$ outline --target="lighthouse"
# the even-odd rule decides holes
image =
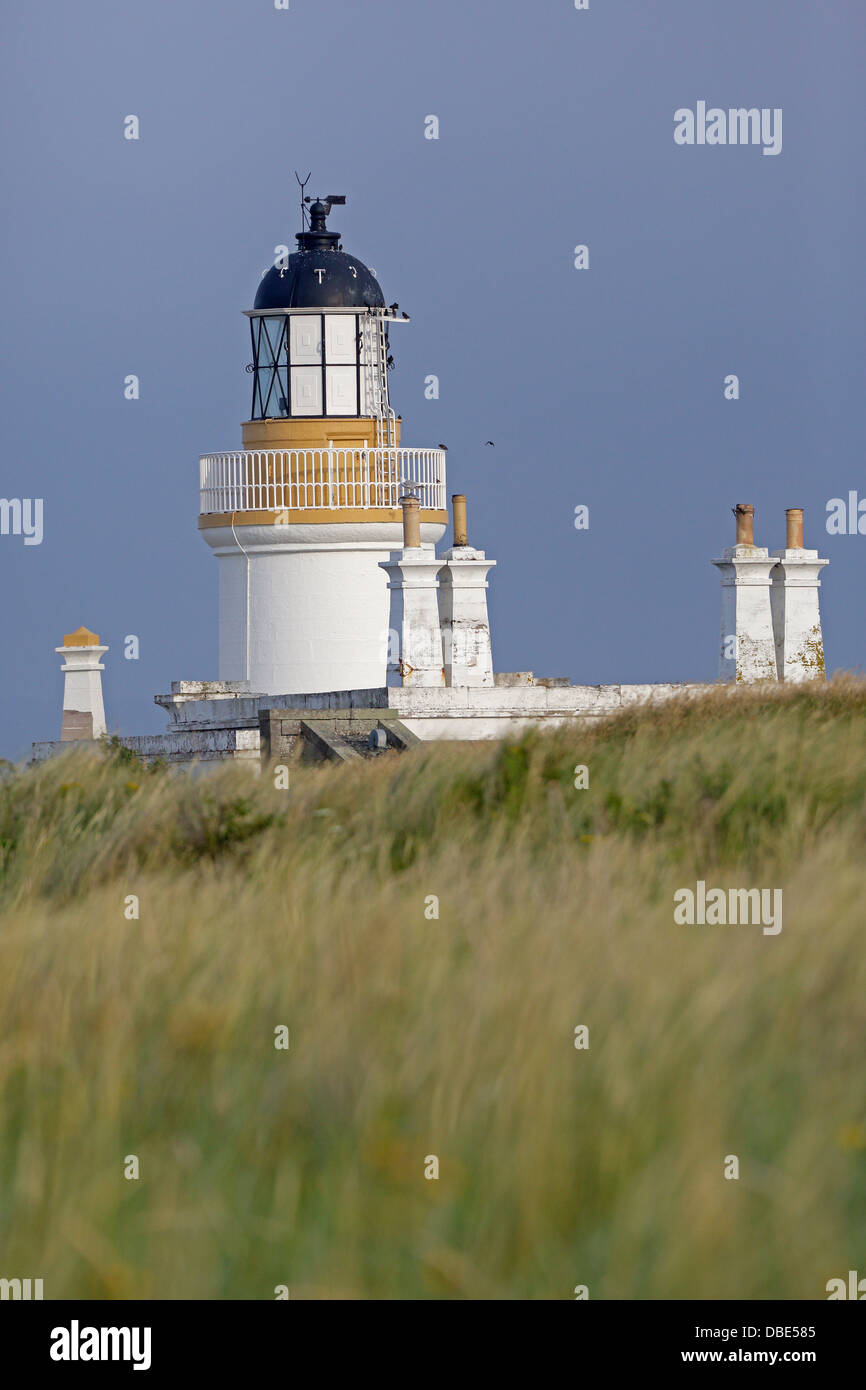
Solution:
[[[389,660],[392,597],[386,565],[403,544],[403,498],[417,498],[420,548],[432,557],[448,523],[444,449],[402,446],[400,418],[391,405],[388,386],[392,329],[409,321],[396,305],[387,308],[377,277],[363,262],[343,250],[340,233],[327,227],[333,205],[346,201],[335,196],[304,201],[297,251],[274,264],[262,278],[248,316],[252,342],[250,418],[242,424],[242,449],[200,458],[200,532],[217,559],[219,575],[219,679],[225,682],[248,682],[251,690],[265,695],[385,687]]]
[[[701,692],[704,684],[573,685],[564,677],[496,669],[488,608],[489,577],[497,562],[470,542],[466,495],[453,494],[453,544],[438,556],[435,548],[447,529],[445,447],[405,447],[389,394],[392,336],[409,316],[386,302],[375,272],[345,250],[327,221],[344,198],[303,199],[298,248],[263,273],[249,318],[251,405],[238,450],[201,457],[199,530],[216,557],[219,582],[219,679],[171,681],[171,691],[153,696],[170,718],[166,733],[121,738],[139,757],[181,765],[228,760],[253,764],[309,758],[349,762],[386,750],[407,752],[420,742],[511,737],[526,727],[606,718],[624,707]],[[786,548],[772,552],[755,544],[753,503],[736,505],[736,542],[715,559],[722,585],[720,679],[733,682],[825,680],[819,593],[825,560],[804,547],[802,508],[786,509]],[[105,728],[100,672],[107,647],[87,628],[66,636],[61,739],[33,744],[36,762],[78,743],[98,741]]]

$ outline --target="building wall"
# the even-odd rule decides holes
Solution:
[[[299,693],[382,686],[386,681],[390,604],[387,575],[380,567],[401,544],[402,532],[399,524],[333,524],[317,525],[215,527],[202,533],[216,553],[219,566],[219,679],[226,681],[248,679],[252,690],[268,694],[288,690]],[[431,545],[440,538],[445,527],[431,524],[422,529],[423,540]]]

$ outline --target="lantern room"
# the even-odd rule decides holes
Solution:
[[[374,275],[361,261],[343,251],[339,233],[327,229],[327,217],[336,198],[313,201],[309,211],[309,228],[297,234],[298,251],[278,261],[262,278],[253,309],[249,311],[253,360],[248,369],[253,377],[251,420],[387,417],[390,412],[388,394],[389,324],[396,312],[385,307],[382,291]]]

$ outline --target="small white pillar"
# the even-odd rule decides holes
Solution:
[[[741,682],[778,679],[770,593],[772,572],[777,560],[764,548],[753,544],[753,526],[754,508],[749,504],[739,504],[734,510],[737,520],[737,544],[722,551],[720,558],[711,562],[720,569],[722,588],[722,608],[719,679]]]
[[[432,548],[423,548],[420,543],[419,504],[417,497],[402,498],[404,534],[404,545],[401,551],[393,553],[390,560],[379,564],[389,576],[388,587],[391,593],[387,672],[386,685],[420,687],[443,686],[445,682],[442,640],[438,603],[438,575],[443,563]]]
[[[61,741],[95,740],[107,733],[102,692],[101,674],[105,669],[99,658],[110,649],[99,643],[99,636],[81,626],[77,631],[64,636],[64,644],[54,650],[66,658],[61,668],[65,676],[61,736]]]
[[[796,508],[786,511],[787,529],[786,548],[771,553],[778,560],[772,572],[772,606],[778,678],[785,681],[797,682],[826,679],[819,600],[820,570],[830,562],[819,557],[817,551],[803,548],[803,509]]]
[[[463,494],[452,497],[454,520],[454,546],[442,556],[444,564],[439,576],[439,603],[446,686],[492,687],[494,683],[492,651],[487,602],[487,575],[496,562],[486,560],[485,552],[469,546],[466,531],[466,502]]]

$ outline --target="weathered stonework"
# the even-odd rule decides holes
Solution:
[[[445,681],[447,686],[492,687],[494,683],[492,650],[487,603],[487,574],[496,562],[487,560],[484,552],[467,545],[453,547],[443,555],[444,564],[439,574],[439,617],[442,635]]]
[[[387,683],[389,687],[428,687],[443,686],[445,682],[443,648],[437,597],[439,573],[444,562],[432,550],[419,547],[404,547],[379,565],[388,575],[391,598],[388,637]]]
[[[725,681],[748,682],[777,679],[776,652],[770,598],[771,572],[776,562],[765,547],[740,544],[724,549],[721,557],[713,562],[721,572],[722,592],[722,608],[720,642],[719,678]]]
[[[819,558],[817,550],[785,549],[772,552],[777,561],[772,573],[772,606],[778,676],[780,680],[797,682],[826,679],[819,601],[820,571],[829,561]]]

